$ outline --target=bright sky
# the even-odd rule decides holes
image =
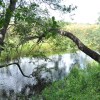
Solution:
[[[96,22],[100,12],[100,0],[64,0],[64,4],[73,4],[78,6],[78,7],[74,13],[76,14],[71,18],[74,18],[73,22],[84,23],[95,23]],[[61,19],[61,18],[65,20],[70,20],[69,16],[68,15],[64,15],[56,13],[55,12],[54,10],[52,13],[57,19]]]
[[[100,0],[70,0],[72,1],[76,1],[76,4],[78,7],[76,11],[76,14],[74,18],[76,22],[89,23],[93,23],[97,21],[98,16],[100,12]]]
[[[97,22],[97,19],[100,14],[100,0],[62,0],[65,5],[72,4],[78,6],[78,8],[71,14],[75,13],[74,17],[73,15],[72,18],[73,19],[75,20],[71,20],[70,15],[69,14],[65,15],[61,15],[63,14],[58,12],[60,11],[54,11],[56,10],[52,11],[54,10],[50,10],[51,15],[56,17],[56,19],[62,19],[66,21],[68,21],[80,23],[93,23]],[[42,5],[42,8],[45,8],[45,5]],[[30,0],[32,1],[34,0]]]

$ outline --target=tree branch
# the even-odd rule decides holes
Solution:
[[[48,32],[54,32],[54,31],[59,34],[63,36],[65,36],[69,38],[77,45],[79,49],[89,56],[96,61],[100,63],[100,54],[99,54],[96,52],[92,50],[85,45],[74,35],[73,34],[73,33],[61,30],[57,29],[48,29]],[[41,41],[44,36],[45,38],[45,33],[43,33],[39,36],[35,36],[34,38],[34,36],[29,38],[28,36],[26,40],[26,41],[29,40],[27,41],[34,39],[38,38],[36,39],[38,39],[37,43]]]
[[[100,54],[99,54],[96,52],[92,50],[83,44],[76,36],[69,32],[60,30],[57,30],[57,31],[60,35],[65,36],[69,38],[77,45],[79,49],[89,56],[96,61],[100,63]]]
[[[45,37],[45,33],[41,33],[41,35],[39,36],[34,35],[36,36],[29,36],[24,38],[19,45],[21,45],[27,42],[28,41],[35,40],[33,39],[38,39],[37,42],[38,44],[41,40],[42,42],[42,38]]]
[[[4,64],[6,65],[0,65],[0,69],[1,68],[15,64],[16,66],[17,64],[17,68],[18,67],[20,71],[23,76],[29,78],[33,78],[29,76],[31,75],[28,76],[24,74],[19,64],[14,62],[15,63]]]

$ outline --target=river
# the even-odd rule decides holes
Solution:
[[[49,69],[51,68],[55,68],[56,69],[52,69],[52,81],[59,80],[59,79],[63,79],[65,75],[66,76],[69,73],[71,68],[76,64],[80,66],[80,68],[84,69],[87,65],[88,62],[93,61],[91,58],[82,52],[80,51],[79,51],[76,53],[67,54],[55,55],[48,57],[48,59],[40,58],[25,58],[27,57],[21,58],[19,59],[19,63],[25,75],[29,75],[32,74],[33,70],[35,72],[34,70],[38,67],[39,68],[41,68],[41,66],[44,66]],[[18,93],[22,93],[22,92],[24,88],[24,94],[27,95],[29,94],[30,90],[30,88],[28,87],[25,88],[25,86],[29,85],[32,86],[37,84],[37,81],[35,77],[29,78],[23,76],[20,71],[16,65],[10,65],[10,66],[2,68],[0,68],[0,98],[1,98],[0,100],[5,100],[9,97],[11,97],[11,100],[15,100],[16,96],[16,92],[18,95]],[[51,78],[50,75],[51,74],[44,71],[41,71],[41,78],[47,78],[47,79]],[[11,62],[15,62],[17,61],[13,61]],[[34,95],[34,91],[30,91],[33,92]]]

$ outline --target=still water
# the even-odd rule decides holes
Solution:
[[[81,67],[80,68],[84,69],[86,66],[88,62],[93,61],[93,60],[82,52],[80,51],[76,52],[78,53],[65,54],[59,55],[54,55],[49,57],[49,59],[35,58],[20,58],[19,63],[25,75],[30,75],[33,71],[35,68],[39,67],[44,66],[48,68],[53,68],[55,67],[52,72],[53,76],[53,81],[58,80],[56,79],[61,79],[70,72],[70,69],[76,64],[77,64]],[[3,98],[1,99],[0,100],[6,100],[5,98],[9,97],[9,96],[13,95],[12,98],[12,100],[15,98],[16,97],[14,97],[16,93],[21,93],[22,89],[27,85],[30,84],[28,85],[33,85],[37,84],[36,78],[35,77],[29,78],[23,76],[20,71],[16,65],[10,65],[9,67],[5,67],[0,69],[0,98]],[[45,72],[42,72],[41,77],[42,78],[46,78],[48,76],[50,79],[50,75]],[[25,90],[26,96],[30,90],[31,89],[25,89]],[[15,60],[14,62],[16,62]],[[57,70],[56,68],[57,66]]]

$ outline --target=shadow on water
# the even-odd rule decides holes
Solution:
[[[72,67],[76,64],[78,64],[82,69],[86,67],[86,64],[90,61],[92,61],[93,60],[82,52],[77,52],[77,53],[58,55],[50,56],[48,60],[37,58],[20,58],[19,63],[23,71],[26,75],[28,75],[32,74],[32,76],[34,77],[30,78],[23,77],[18,68],[14,65],[10,65],[9,67],[1,68],[0,71],[0,98],[3,98],[1,100],[7,100],[5,99],[10,98],[10,100],[14,100],[20,97],[17,96],[23,95],[27,96],[27,98],[42,91],[45,87],[45,86],[51,84],[53,80],[54,81],[62,79],[69,73]]]

